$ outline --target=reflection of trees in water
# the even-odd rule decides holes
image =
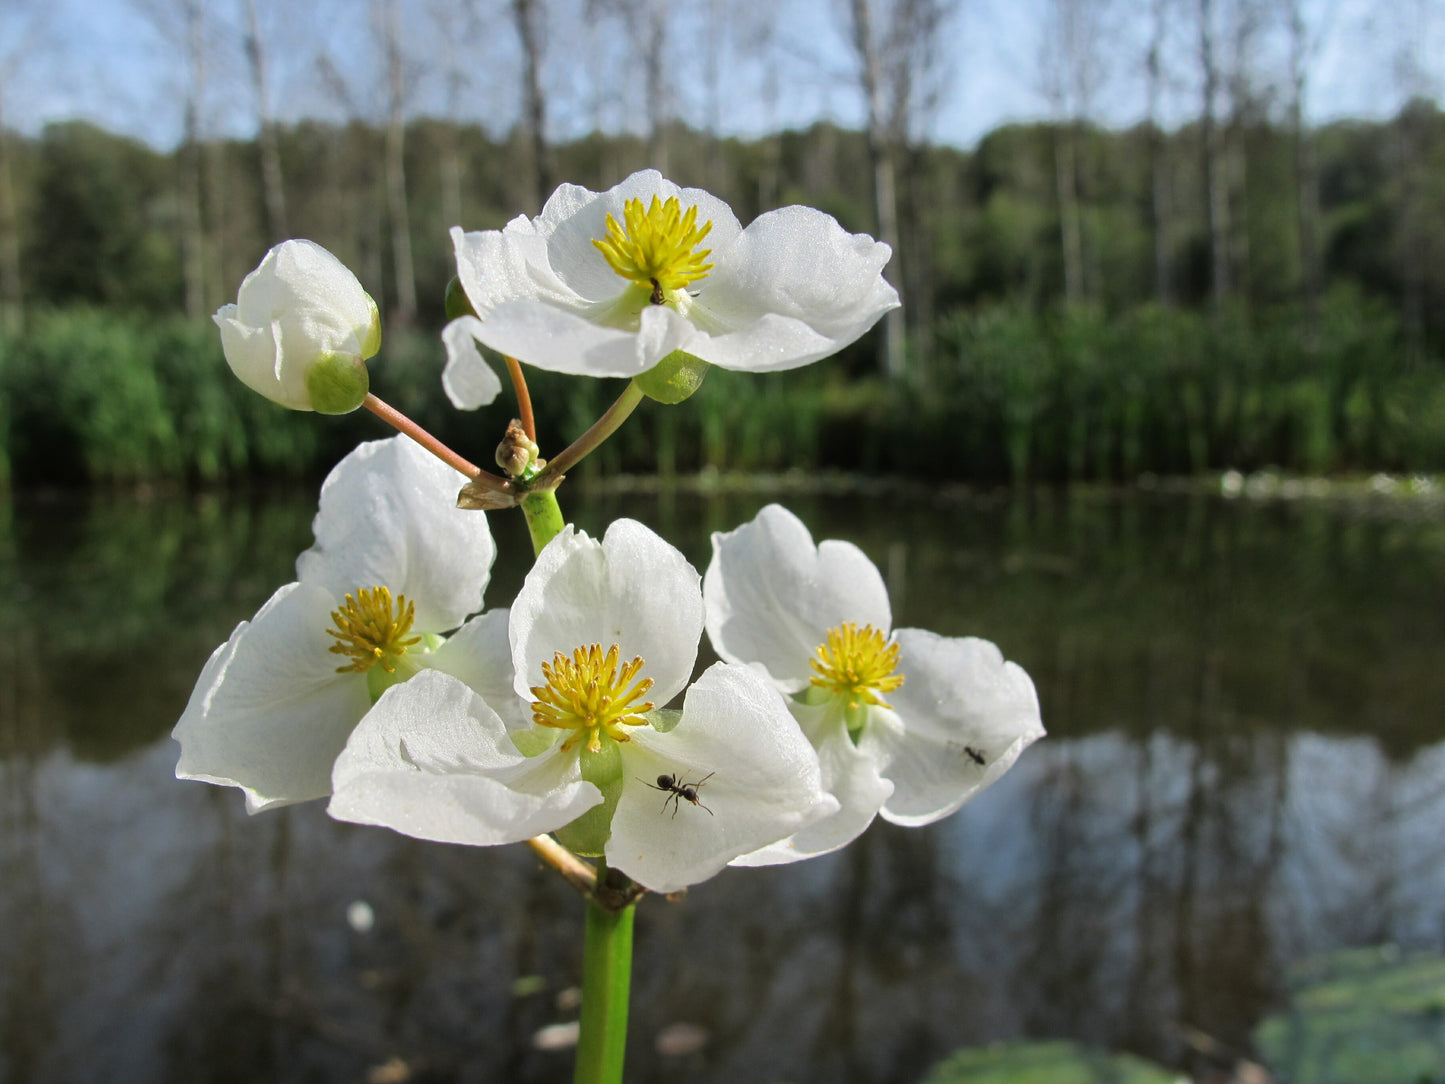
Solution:
[[[31,500],[17,506],[13,536],[13,575],[25,589],[24,620],[45,647],[44,675],[61,710],[45,722],[48,740],[64,740],[78,755],[101,760],[121,756],[168,733],[207,655],[276,588],[294,576],[294,557],[310,540],[308,526],[315,499],[252,501],[226,496],[147,500],[82,494],[60,500]]]
[[[215,814],[187,879],[170,895],[147,935],[159,939],[171,930],[175,949],[156,961],[156,979],[172,991],[177,1003],[166,1042],[167,1079],[259,1080],[362,1079],[368,1070],[399,1057],[419,1079],[543,1081],[555,1078],[559,1061],[530,1051],[530,1034],[553,1017],[545,998],[515,999],[511,985],[518,975],[542,974],[552,994],[575,981],[581,908],[562,884],[553,885],[521,849],[476,849],[421,844],[381,830],[358,829],[328,821],[319,804],[245,818],[235,792],[215,790],[208,804]],[[365,900],[376,914],[372,931],[355,931],[345,923],[348,904]]]
[[[39,721],[45,714],[35,662],[37,643],[33,630],[15,621],[0,639],[0,887],[0,1059],[0,1078],[20,1084],[47,1079],[47,1052],[54,1038],[56,1005],[52,987],[58,981],[61,961],[49,951],[52,936],[70,914],[63,901],[51,902],[45,889],[42,865],[41,818],[37,801],[36,764],[42,744]],[[0,546],[0,594],[12,598],[13,583],[6,581]]]
[[[1183,1024],[1239,1045],[1280,995],[1280,963],[1326,948],[1390,937],[1439,948],[1445,748],[1388,759],[1439,725],[1438,618],[1407,608],[1402,588],[1361,567],[1374,563],[1414,577],[1413,596],[1441,580],[1422,538],[1393,524],[1300,510],[1036,498],[899,513],[878,522],[814,499],[816,536],[856,536],[891,577],[898,623],[991,636],[1035,675],[1051,733],[1000,784],[945,823],[918,831],[878,824],[846,852],[787,868],[729,871],[676,904],[649,898],[639,914],[629,1079],[645,1084],[763,1080],[912,1081],[949,1048],[1020,1035],[1073,1037],[1184,1060]],[[36,527],[7,557],[0,529],[0,577],[47,575],[62,595],[0,646],[0,1016],[9,1079],[98,1079],[122,1020],[162,1080],[359,1079],[396,1056],[420,1079],[541,1082],[567,1075],[570,1057],[531,1049],[535,1029],[568,1016],[551,1002],[578,978],[582,905],[521,848],[475,849],[425,844],[328,820],[320,803],[247,818],[235,791],[171,781],[173,750],[141,746],[170,727],[205,653],[288,576],[314,502],[308,495],[298,516],[205,502],[175,518],[152,509],[122,528],[94,509],[68,534]],[[83,892],[108,881],[69,869],[118,852],[112,876],[130,902],[96,920]],[[682,1059],[656,1054],[653,1037],[678,1021],[704,1025],[711,1045]],[[690,516],[682,499],[658,514],[729,530],[763,502],[750,495],[712,518]],[[137,644],[190,657],[169,677],[134,662]],[[119,793],[118,811],[64,809],[91,785]],[[361,935],[345,925],[346,905],[359,898],[375,908],[376,929]],[[134,617],[175,604],[172,614],[107,628],[105,600]],[[106,715],[129,699],[141,719],[106,737]],[[544,993],[513,997],[514,978],[540,975]],[[1387,740],[1313,738],[1349,725]],[[61,874],[45,879],[47,847],[67,852]],[[42,569],[43,549],[67,555],[66,571]],[[65,755],[75,738],[101,767]],[[144,566],[127,588],[127,561]],[[705,538],[688,549],[705,563]]]

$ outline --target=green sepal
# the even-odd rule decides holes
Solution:
[[[369,374],[364,361],[356,355],[342,354],[329,354],[320,358],[306,371],[305,384],[312,409],[321,414],[334,415],[349,413],[360,407],[365,400],[369,390]]]
[[[377,702],[387,689],[404,682],[417,673],[424,667],[417,661],[414,653],[410,651],[402,655],[389,657],[394,670],[388,671],[381,664],[372,665],[366,672],[367,687],[373,704]]]
[[[446,287],[445,296],[445,314],[448,321],[464,316],[473,316],[477,315],[458,277],[453,276]]]
[[[683,713],[680,709],[656,709],[643,715],[654,730],[659,733],[667,733],[676,727],[680,721]]]
[[[584,857],[597,857],[603,855],[606,843],[610,837],[610,825],[624,785],[622,757],[617,742],[604,736],[599,751],[594,753],[583,747],[579,755],[579,765],[583,779],[596,785],[603,795],[604,801],[553,834],[563,846]]]
[[[366,336],[360,345],[361,349],[360,358],[364,360],[371,358],[379,351],[382,339],[382,327],[379,309],[376,303],[369,294],[366,294],[370,317]]]
[[[651,369],[634,378],[634,384],[648,397],[663,404],[677,404],[689,398],[701,385],[710,366],[707,362],[681,350],[674,350]]]
[[[529,729],[512,731],[508,733],[514,745],[522,755],[529,758],[537,756],[553,747],[561,736],[561,732],[554,728],[535,726]]]

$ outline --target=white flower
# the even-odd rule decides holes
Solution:
[[[506,650],[506,611],[476,617],[443,643],[439,636],[478,610],[496,551],[484,514],[456,509],[455,494],[464,477],[402,437],[359,445],[326,478],[313,528],[317,543],[297,559],[298,580],[279,589],[250,622],[242,622],[208,660],[173,735],[182,745],[176,776],[242,788],[250,812],[328,795],[333,763],[354,727],[386,686],[431,665],[454,673],[489,691],[504,711],[516,712],[508,660],[500,673],[486,671],[499,643]]]
[[[976,638],[947,638],[919,629],[892,630],[888,594],[876,567],[854,544],[827,540],[816,546],[803,522],[781,506],[770,505],[738,530],[713,535],[714,555],[704,581],[708,635],[721,659],[758,667],[780,691],[792,695],[793,715],[819,754],[826,788],[840,800],[842,811],[780,844],[741,858],[737,864],[767,864],[791,861],[834,850],[857,838],[878,812],[894,823],[917,827],[948,815],[1003,774],[1027,746],[1044,734],[1033,683],[1018,665],[1005,661],[995,644]]]
[[[713,876],[730,860],[790,835],[838,808],[822,789],[817,757],[789,718],[784,699],[760,675],[745,667],[716,664],[686,691],[681,713],[655,710],[687,687],[704,621],[699,576],[680,553],[638,522],[620,519],[599,542],[568,527],[545,547],[511,610],[510,636],[516,695],[533,702],[533,726],[520,729],[499,718],[486,697],[441,674],[426,674],[387,692],[357,728],[335,767],[330,813],[340,819],[383,825],[420,838],[471,844],[515,842],[549,830],[580,853],[603,854],[607,863],[654,891],[670,892]]]
[[[703,190],[681,188],[648,169],[601,194],[571,184],[559,187],[536,220],[520,216],[499,231],[452,232],[460,281],[479,320],[468,320],[467,331],[488,347],[546,370],[592,376],[633,377],[648,371],[676,350],[725,368],[761,372],[793,368],[826,357],[859,337],[899,300],[881,274],[891,249],[867,236],[847,234],[830,215],[793,205],[763,214],[744,230],[727,205]],[[458,365],[471,365],[454,353],[449,369],[458,380]]]
[[[381,331],[379,312],[354,275],[331,253],[309,240],[288,240],[272,248],[241,285],[236,304],[225,305],[214,314],[228,364],[245,385],[284,407],[334,414],[347,412],[360,406],[369,388],[365,361],[380,349]]]

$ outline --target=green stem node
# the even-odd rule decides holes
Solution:
[[[520,502],[528,527],[534,550],[534,556],[540,553],[547,543],[561,531],[565,523],[554,489],[528,491]]]

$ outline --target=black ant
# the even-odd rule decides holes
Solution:
[[[977,766],[984,766],[986,762],[984,755],[978,750],[971,746],[965,745],[962,750]]]
[[[673,816],[675,818],[680,800],[701,808],[713,815],[712,811],[699,800],[698,792],[716,772],[710,772],[700,780],[692,783],[670,774],[661,774],[657,776],[655,785],[638,779],[652,789],[667,792],[669,796],[664,802],[662,812],[670,801],[674,805]]]
[[[652,291],[650,297],[651,304],[656,305],[661,305],[665,303],[665,296],[659,280],[651,277],[650,282],[652,287]]]

